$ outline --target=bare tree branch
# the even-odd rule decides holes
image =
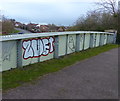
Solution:
[[[97,10],[101,10],[106,12],[110,12],[111,14],[116,15],[117,13],[117,4],[116,0],[100,0],[100,2],[96,2],[95,4],[101,7],[100,8],[100,9],[98,8]],[[101,9],[102,7],[104,9]]]

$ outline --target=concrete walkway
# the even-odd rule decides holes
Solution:
[[[44,76],[33,84],[26,84],[20,87],[18,87],[9,91],[8,92],[3,94],[3,98],[6,99],[113,99],[118,98],[118,49],[113,49],[109,51],[93,57],[82,61],[78,63],[64,69],[60,71],[46,75],[47,76]]]

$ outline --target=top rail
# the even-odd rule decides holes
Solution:
[[[28,33],[24,34],[20,34],[10,35],[0,36],[0,41],[5,41],[12,40],[16,40],[30,38],[44,37],[50,36],[63,35],[74,34],[78,34],[87,33],[85,34],[90,33],[94,33],[107,34],[113,34],[115,33],[108,32],[104,32],[90,31],[69,31],[65,32],[54,32],[40,33],[34,33],[26,34]]]

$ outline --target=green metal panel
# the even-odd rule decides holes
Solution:
[[[105,34],[104,37],[104,46],[107,42],[107,34]]]
[[[94,33],[93,36],[93,47],[98,47],[100,42],[100,34],[98,33]]]
[[[51,59],[53,59],[54,54],[53,56],[53,54],[55,53],[51,53],[51,54],[46,55],[48,56],[41,56],[40,58],[40,62]]]
[[[68,35],[67,48],[67,54],[69,54],[75,52],[76,46],[76,35]]]
[[[61,35],[63,36],[59,36],[59,54],[57,55],[62,56],[66,54],[66,35]]]
[[[83,46],[84,42],[83,44],[84,40],[84,34],[80,34],[80,51],[83,50]]]
[[[104,44],[104,34],[101,34],[100,37],[100,46],[103,46]]]
[[[109,35],[109,43],[112,43],[112,37],[111,36],[113,35]]]
[[[90,43],[90,34],[85,34],[84,47],[84,49],[88,49],[89,47],[89,43],[90,45],[89,41]]]
[[[107,38],[107,44],[111,43],[110,42],[110,35],[108,33]]]
[[[110,34],[110,43],[113,43],[113,39],[114,39],[112,34],[111,36]]]
[[[27,59],[23,59],[22,64],[24,66],[36,63],[38,62],[38,58],[28,58],[30,59],[25,60]]]
[[[6,42],[2,42],[2,71],[8,70],[12,68],[16,68],[17,66],[17,50],[16,41],[4,41]]]
[[[58,59],[59,57],[59,37],[58,36],[54,36],[54,57],[52,57]]]
[[[38,61],[38,59],[36,58],[28,58],[30,59],[25,60],[27,59],[23,59],[22,63],[24,63],[21,65],[25,66],[31,64],[39,62]]]
[[[94,32],[93,37],[93,47],[97,46],[96,45],[96,34]]]
[[[99,45],[100,38],[100,34],[97,34],[96,39],[96,47],[100,46]]]

